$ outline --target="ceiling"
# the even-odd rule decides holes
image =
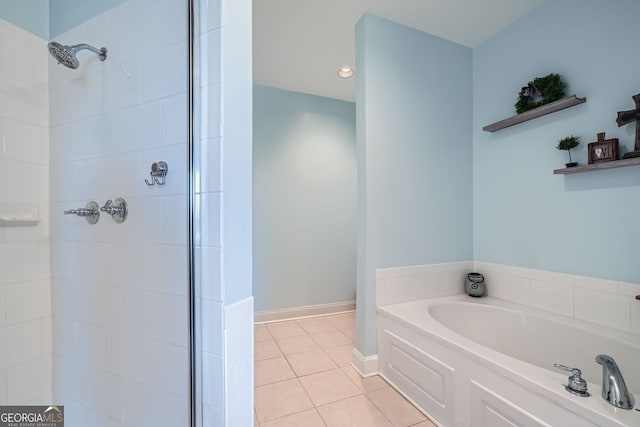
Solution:
[[[294,91],[351,101],[355,101],[355,78],[342,79],[337,76],[338,69],[344,65],[354,66],[355,58],[354,26],[364,12],[368,12],[469,47],[475,47],[546,0],[253,0],[253,67],[254,83]]]

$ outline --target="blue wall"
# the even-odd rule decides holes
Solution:
[[[381,268],[472,260],[472,50],[465,47],[372,15],[366,14],[356,26],[358,183],[357,338],[356,347],[365,356],[376,353],[375,322],[375,268]]]
[[[119,4],[124,2],[124,0],[50,0],[50,22],[49,26],[50,32],[50,38],[54,38],[59,35],[89,19],[109,10]]]
[[[78,25],[124,2],[124,0],[0,0],[0,18],[12,23],[45,39],[53,38]]]
[[[587,143],[596,141],[596,133],[606,131],[608,138],[619,137],[624,152],[632,150],[635,134],[633,125],[617,128],[616,111],[634,108],[631,96],[640,92],[640,56],[634,46],[637,39],[640,2],[632,0],[556,0],[544,4],[474,50],[474,256],[476,260],[625,281],[640,282],[640,270],[637,266],[640,229],[637,225],[640,211],[640,167],[606,170],[566,176],[554,176],[551,170],[561,168],[568,160],[566,153],[555,149],[558,139],[571,134],[581,135],[583,144],[575,150],[573,158],[582,164],[587,164]],[[536,76],[542,76],[551,72],[560,73],[569,84],[568,93],[588,98],[585,104],[491,134],[481,131],[483,126],[514,114],[513,105],[520,87]]]
[[[0,0],[0,18],[35,34],[45,39],[49,39],[49,0]]]
[[[254,141],[253,156],[254,188],[253,193],[254,249],[253,260],[255,309],[260,311],[355,300],[356,201],[355,104],[347,102],[255,85],[254,90]]]

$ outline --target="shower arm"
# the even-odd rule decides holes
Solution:
[[[90,45],[86,44],[77,44],[70,47],[77,51],[82,50],[89,50],[97,54],[103,62],[105,58],[106,60],[107,49],[105,48],[98,49]]]

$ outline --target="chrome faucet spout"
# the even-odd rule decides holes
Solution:
[[[618,366],[614,359],[608,355],[600,354],[595,359],[598,364],[602,365],[603,370],[602,389],[602,397],[613,406],[623,409],[633,409],[635,404],[634,398],[627,388],[625,382]]]

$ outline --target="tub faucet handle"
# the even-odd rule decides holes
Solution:
[[[572,375],[568,377],[568,383],[564,388],[570,393],[578,396],[585,397],[591,396],[587,389],[587,382],[581,377],[582,373],[581,369],[576,368],[572,368],[561,364],[555,363],[554,366],[558,369],[572,373]]]
[[[555,367],[561,370],[572,372],[574,376],[576,376],[580,377],[582,373],[580,369],[576,368],[572,368],[561,364],[555,363],[554,366]]]

